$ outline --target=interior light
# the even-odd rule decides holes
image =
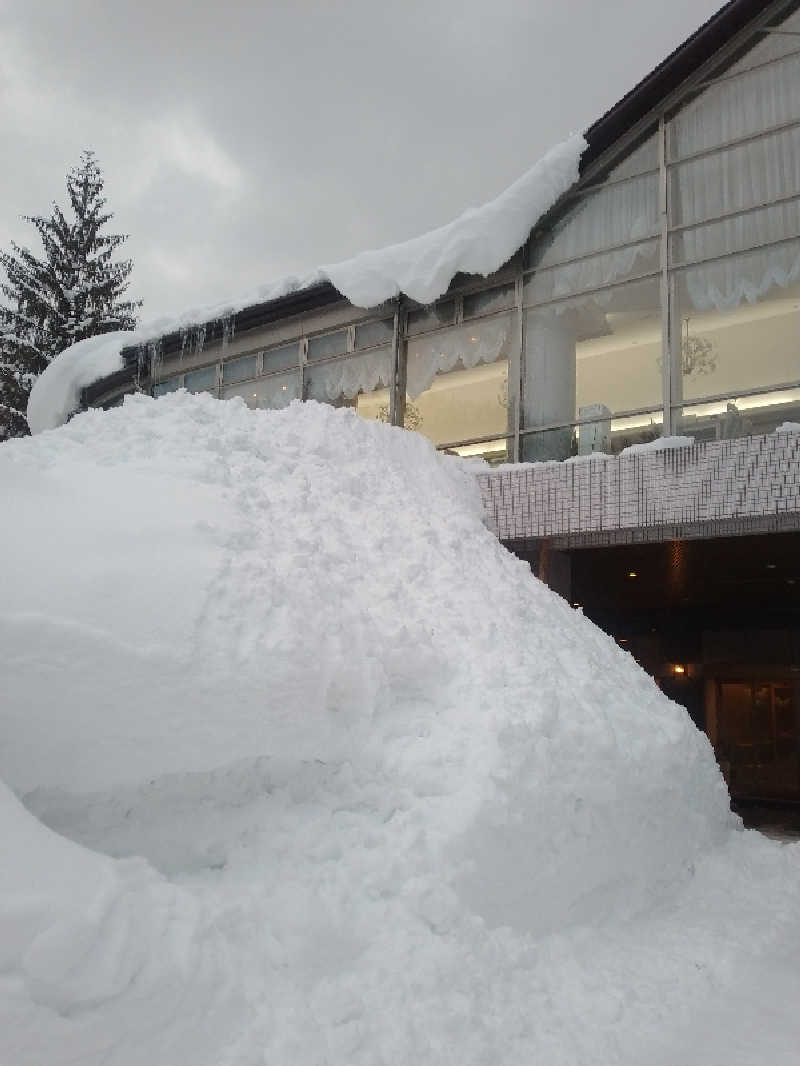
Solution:
[[[581,606],[582,605],[578,602],[573,602],[572,606],[575,608],[580,608]]]
[[[673,673],[677,675],[682,675],[686,673],[686,669],[684,665],[674,664],[673,667]]]
[[[621,637],[617,639],[620,644],[627,644],[628,642],[628,638],[624,638]]]
[[[287,391],[287,387],[288,386],[284,385],[281,387],[282,391]]]
[[[766,569],[771,570],[777,569],[776,568],[776,564],[772,563],[767,563],[766,565]]]
[[[639,573],[634,570],[632,570],[627,573],[628,578],[633,579],[637,578]]]

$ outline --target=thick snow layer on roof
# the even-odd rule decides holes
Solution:
[[[495,199],[481,207],[468,210],[452,222],[418,238],[376,251],[366,252],[346,262],[323,268],[324,272],[338,290],[357,306],[370,307],[403,293],[423,304],[432,302],[444,293],[457,272],[489,275],[510,259],[523,243],[538,220],[577,179],[580,157],[586,146],[585,139],[577,134],[550,151],[522,177]]]
[[[29,399],[27,410],[27,420],[32,433],[36,433],[62,425],[79,406],[81,389],[123,368],[121,353],[123,347],[131,341],[131,332],[115,332],[94,337],[76,343],[57,356],[34,383]]]
[[[223,318],[248,307],[267,302],[329,280],[353,305],[368,308],[382,303],[402,293],[422,303],[430,303],[443,294],[458,271],[488,276],[504,264],[522,246],[536,222],[577,179],[580,156],[587,145],[582,135],[574,135],[551,150],[508,189],[486,205],[468,210],[451,223],[411,240],[374,251],[365,252],[349,260],[320,268],[303,277],[288,276],[257,288],[234,300],[153,319],[134,333],[112,334],[76,344],[57,357],[34,385],[26,415],[33,433],[62,424],[77,408],[81,389],[121,367],[120,352],[124,346],[141,344],[182,329]]]
[[[12,520],[0,525],[3,698],[0,702],[0,774],[16,792],[0,792],[0,1060],[22,1066],[45,1063],[308,1064],[466,1066],[763,1061],[763,1003],[770,1002],[769,1063],[796,1062],[796,966],[785,962],[799,939],[798,852],[737,831],[708,741],[622,649],[543,585],[485,530],[473,466],[439,455],[422,437],[312,403],[268,413],[181,392],[156,401],[132,396],[120,410],[87,412],[55,431],[0,448],[0,491]]]

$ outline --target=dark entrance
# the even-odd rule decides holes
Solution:
[[[800,803],[800,532],[781,533],[554,551],[551,545],[527,557],[547,581],[617,640],[651,674],[666,694],[686,707],[699,728],[707,730],[733,797],[744,804],[758,801]]]

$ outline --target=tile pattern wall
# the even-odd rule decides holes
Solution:
[[[501,540],[514,542],[551,538],[600,543],[604,534],[650,532],[649,540],[681,535],[711,535],[714,525],[738,523],[745,529],[754,529],[753,520],[772,519],[771,529],[800,526],[800,431],[720,441],[703,442],[676,448],[642,451],[616,457],[596,455],[566,461],[525,465],[479,475],[490,527]]]

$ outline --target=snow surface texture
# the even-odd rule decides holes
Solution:
[[[346,1066],[691,1063],[797,1062],[798,850],[738,830],[708,741],[616,644],[539,582],[485,530],[473,465],[439,454],[421,437],[312,402],[268,413],[181,392],[156,401],[134,396],[120,410],[86,412],[61,429],[0,447],[0,486],[13,521],[0,526],[4,695],[0,712],[0,774],[13,789],[0,792],[0,1064],[74,1063]],[[763,1038],[753,1020],[769,1001],[772,1030]]]
[[[228,316],[246,308],[328,280],[356,307],[371,308],[403,293],[425,305],[441,297],[458,271],[488,276],[509,260],[527,238],[535,223],[577,179],[580,158],[587,145],[582,135],[574,135],[551,150],[510,187],[489,203],[466,211],[451,223],[411,240],[375,251],[365,252],[349,260],[317,269],[304,277],[289,276],[255,290],[234,301],[155,319],[136,331],[109,334],[76,344],[57,357],[34,384],[26,414],[32,433],[60,426],[77,409],[82,388],[122,368],[121,348],[149,342],[167,334]]]

